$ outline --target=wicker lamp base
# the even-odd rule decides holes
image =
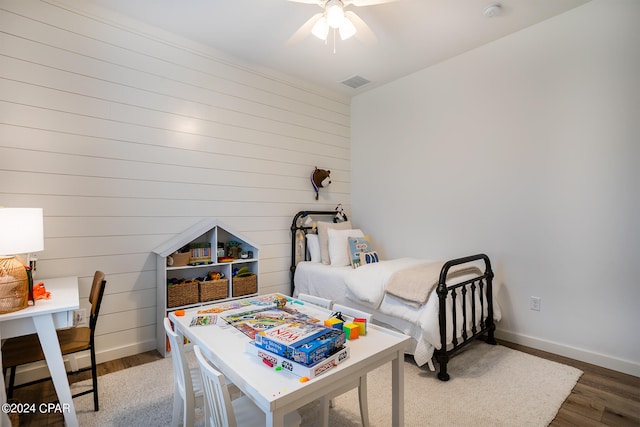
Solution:
[[[29,282],[25,267],[17,260],[13,257],[0,257],[0,314],[16,311],[26,308],[28,304],[28,290]]]

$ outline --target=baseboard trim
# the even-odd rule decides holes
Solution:
[[[156,349],[156,340],[147,340],[149,341],[140,342],[125,346],[109,349],[96,353],[97,364],[142,353]],[[16,377],[15,384],[19,385],[49,377],[50,374],[45,362],[42,361],[20,367],[16,370]],[[71,371],[71,365],[69,362],[69,357],[75,357],[78,368],[81,369],[91,366],[90,357],[90,353],[87,351],[74,356],[64,356],[66,370]],[[8,371],[5,380],[5,384],[8,384]]]
[[[631,361],[625,360],[579,348],[559,343],[504,330],[496,329],[495,335],[497,339],[502,339],[517,344],[523,345],[562,356],[610,369],[634,376],[640,376],[640,364]]]

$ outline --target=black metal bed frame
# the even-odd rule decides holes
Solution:
[[[488,256],[484,254],[477,254],[447,261],[442,267],[436,291],[439,299],[439,327],[441,339],[441,347],[433,352],[439,366],[438,378],[443,381],[447,381],[451,378],[447,370],[447,365],[452,355],[476,339],[486,334],[487,336],[486,342],[493,345],[498,344],[494,337],[495,327],[493,316],[493,295],[492,282],[494,276]],[[298,224],[299,220],[310,215],[325,217],[336,216],[337,211],[300,211],[294,216],[291,226],[291,265],[290,269],[291,281],[291,295],[294,295],[295,285],[294,278],[296,266],[296,239],[299,230],[305,234],[314,227]],[[479,260],[483,260],[485,267],[484,274],[453,285],[448,285],[446,279],[450,269],[455,266]],[[454,331],[452,343],[447,346],[446,333],[447,325],[446,310],[447,306],[446,301],[449,296],[452,301],[452,330],[458,332],[456,300],[459,295],[462,299],[462,312],[461,341]],[[476,320],[477,302],[477,298],[480,305],[480,318],[478,323]],[[472,326],[471,332],[465,329],[470,315]],[[306,239],[305,243],[304,260],[307,260]],[[486,303],[487,315],[483,316]],[[466,297],[470,292],[470,298]],[[466,303],[470,299],[470,304]]]
[[[479,254],[446,261],[442,268],[436,292],[439,299],[439,325],[441,340],[441,348],[434,351],[434,355],[440,366],[438,378],[443,381],[449,380],[450,376],[447,371],[447,363],[452,355],[468,344],[486,333],[487,337],[486,343],[493,345],[497,344],[494,335],[495,329],[493,307],[492,281],[494,276],[488,256],[484,254]],[[482,275],[453,285],[447,285],[446,280],[449,270],[455,266],[483,259],[486,268]],[[446,300],[449,295],[452,300],[452,327],[453,335],[451,348],[447,350],[446,333]],[[457,290],[460,290],[462,301],[462,328],[458,330],[456,301],[458,294]],[[480,320],[476,322],[476,293],[477,291],[480,307]],[[471,334],[466,330],[467,320],[470,313],[471,317]],[[470,306],[468,307],[466,295],[471,291]],[[462,341],[458,341],[457,332],[461,329]],[[483,316],[485,303],[487,307],[487,315]],[[486,287],[486,300],[484,291]]]

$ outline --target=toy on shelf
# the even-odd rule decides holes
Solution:
[[[233,241],[231,241],[227,242],[227,256],[232,257],[230,258],[236,259],[240,258],[240,255],[242,251],[241,244],[240,242],[231,240]]]
[[[244,266],[240,268],[234,268],[233,273],[233,277],[241,278],[244,277],[248,277],[253,275],[255,274],[251,271],[250,271],[248,266]]]

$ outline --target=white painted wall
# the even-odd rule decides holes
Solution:
[[[640,172],[637,165],[640,158],[640,32],[637,24],[640,13],[640,2],[633,0],[596,0],[562,15],[352,99],[352,216],[386,257],[411,256],[446,258],[484,252],[492,258],[497,275],[504,319],[498,325],[501,337],[640,376],[640,309],[639,264]],[[530,296],[541,297],[541,312],[529,310]]]
[[[339,202],[350,210],[350,100],[275,73],[255,69],[207,48],[73,0],[64,2],[0,0],[0,206],[45,208],[45,250],[39,254],[38,277],[78,275],[81,283],[81,305],[86,307],[91,277],[96,268],[105,271],[108,282],[97,331],[99,362],[155,348],[156,308],[155,260],[151,250],[204,217],[218,218],[260,245],[260,292],[289,291],[290,238],[289,227],[293,215],[300,209],[333,209]],[[316,203],[309,177],[315,166],[331,169],[333,182]]]

